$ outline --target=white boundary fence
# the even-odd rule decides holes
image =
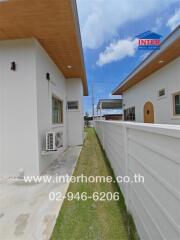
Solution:
[[[130,176],[132,180],[135,173],[144,176],[145,183],[125,183],[119,185],[123,193],[127,207],[134,219],[141,240],[180,240],[180,126],[170,125],[148,124],[139,123],[121,122],[97,120],[95,123],[96,132],[110,162],[116,176]]]

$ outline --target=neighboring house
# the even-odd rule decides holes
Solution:
[[[124,120],[130,120],[139,122],[152,123],[177,124],[180,124],[180,53],[180,28],[179,26],[161,43],[160,50],[152,52],[129,76],[113,91],[113,95],[122,95],[123,101]]]
[[[0,41],[0,176],[18,176],[19,174],[32,175],[38,175],[42,173],[51,162],[69,146],[80,145],[83,143],[83,96],[88,94],[87,84],[84,66],[83,57],[77,12],[75,1],[56,1],[38,0],[35,5],[29,1],[23,0],[21,1],[9,1],[0,3]],[[46,151],[46,132],[56,132],[58,139],[58,146],[57,151]]]
[[[118,113],[121,114],[122,106],[122,99],[100,99],[97,105],[97,118],[99,115],[101,119],[102,117],[102,111],[105,110],[116,110],[120,112]],[[103,119],[106,119],[104,113],[103,115]],[[117,115],[116,113],[115,115],[116,117],[114,118],[117,118]],[[118,118],[119,118],[119,114],[118,116]],[[113,115],[112,113],[111,116]],[[108,120],[110,120],[109,118]],[[117,120],[119,120],[117,119],[115,119]],[[108,116],[107,117],[108,119]]]

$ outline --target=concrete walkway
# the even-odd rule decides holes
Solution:
[[[0,181],[0,239],[5,240],[49,240],[50,237],[63,201],[49,201],[49,192],[60,192],[65,195],[69,184],[67,183],[40,183],[36,184],[31,183],[27,184],[28,183],[6,180],[2,180],[4,181]],[[47,170],[45,174],[55,176],[56,174],[61,175],[72,175],[74,169],[82,147],[74,147],[68,149],[65,153],[51,164]]]

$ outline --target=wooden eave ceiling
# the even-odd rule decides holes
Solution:
[[[160,69],[170,62],[174,59],[180,56],[180,38],[179,38],[175,41],[161,53],[157,55],[157,56],[134,75],[131,77],[130,77],[128,81],[123,83],[122,84],[113,94],[114,95],[120,95],[127,90],[139,82],[143,80],[150,75],[156,71]],[[162,61],[163,59],[163,63],[159,63],[159,61]]]
[[[72,0],[8,0],[10,1],[0,2],[0,40],[20,39],[27,38],[36,38],[41,44],[62,72],[66,78],[81,78],[83,82],[84,95],[88,95],[86,76],[81,45],[81,40],[79,32],[79,25],[77,19],[76,9],[73,8]],[[66,66],[72,65],[71,70]]]

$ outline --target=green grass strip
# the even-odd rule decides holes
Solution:
[[[101,201],[95,202],[91,199],[84,201],[79,201],[75,200],[71,201],[65,200],[58,217],[54,229],[51,240],[136,240],[138,239],[134,223],[132,217],[127,212],[123,196],[117,184],[115,183],[71,183],[67,192],[87,192],[89,196],[96,192],[120,192],[120,201]],[[89,176],[111,176],[115,179],[112,169],[95,133],[94,129],[90,128],[87,131],[87,135],[77,164],[74,172],[74,176],[78,176],[82,174]]]

